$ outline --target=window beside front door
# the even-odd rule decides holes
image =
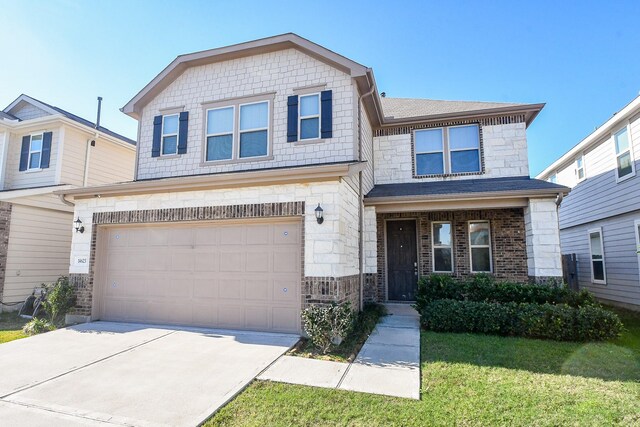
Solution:
[[[415,176],[445,175],[467,173],[477,173],[481,172],[479,125],[467,125],[418,130],[414,131],[415,171]]]
[[[591,274],[593,283],[606,284],[606,273],[602,232],[601,227],[596,229],[589,230],[589,241],[591,264]]]
[[[452,226],[451,222],[432,222],[432,236],[433,258],[433,272],[453,272],[453,261],[452,238]]]
[[[471,268],[471,272],[492,272],[491,238],[490,233],[490,225],[489,221],[470,221],[468,225],[469,229],[470,254]]]

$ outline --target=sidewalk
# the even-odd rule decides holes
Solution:
[[[257,378],[257,379],[329,388],[333,388],[415,399],[420,399],[420,337],[418,313],[407,304],[385,304],[389,315],[384,317],[367,340],[356,358],[351,364],[287,356],[283,356]]]

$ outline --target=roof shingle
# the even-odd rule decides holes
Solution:
[[[404,98],[389,98],[385,97],[381,99],[384,116],[391,119],[398,119],[436,115],[461,113],[475,111],[499,108],[522,106],[527,104],[491,102],[461,101],[438,100],[428,99]]]

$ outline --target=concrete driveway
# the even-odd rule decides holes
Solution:
[[[99,425],[154,426],[194,426],[199,424],[238,393],[262,371],[298,341],[297,335],[171,327],[103,322],[97,322],[68,328],[0,345],[0,419],[4,425],[36,426],[66,425],[71,426]]]

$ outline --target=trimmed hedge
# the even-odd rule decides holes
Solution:
[[[420,311],[422,324],[425,329],[441,332],[466,332],[508,336],[516,336],[564,341],[598,341],[618,337],[624,327],[616,314],[596,306],[571,307],[564,304],[508,303],[466,301],[459,301],[448,299],[429,301]]]
[[[573,291],[564,285],[546,285],[499,282],[487,275],[478,275],[466,280],[458,280],[446,275],[431,275],[421,279],[418,284],[417,305],[419,310],[426,304],[434,300],[448,299],[462,301],[491,302],[507,303],[505,302],[548,304],[566,304],[573,307],[594,306],[599,306],[592,294],[585,290],[578,292]]]

